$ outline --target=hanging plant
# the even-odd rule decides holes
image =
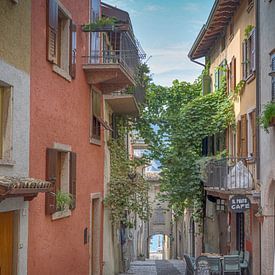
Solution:
[[[253,25],[250,25],[246,26],[244,33],[245,33],[245,39],[248,39],[251,33],[254,28],[254,26]]]
[[[264,109],[261,116],[260,115],[259,122],[260,124],[268,134],[269,132],[269,127],[275,126],[275,102],[268,102],[264,107]]]
[[[114,31],[116,23],[118,22],[117,18],[113,17],[102,17],[97,20],[97,21],[89,23],[86,24],[82,26],[82,31],[85,32],[101,32]]]

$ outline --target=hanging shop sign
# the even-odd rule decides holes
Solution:
[[[235,195],[237,196],[233,196],[229,201],[229,207],[233,212],[238,213],[242,213],[246,210],[247,210],[251,208],[251,203],[249,198],[245,196],[241,195]]]

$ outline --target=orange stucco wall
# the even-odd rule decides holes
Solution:
[[[89,0],[83,0],[80,5],[79,0],[61,0],[62,4],[68,9],[77,25],[77,58],[76,79],[69,82],[52,71],[52,65],[46,60],[46,0],[34,0],[32,4],[31,79],[31,119],[30,142],[30,177],[45,179],[46,161],[46,147],[52,147],[54,142],[70,145],[73,151],[77,153],[77,206],[70,217],[52,221],[50,216],[45,216],[45,194],[39,194],[38,198],[30,202],[29,221],[28,275],[35,275],[52,275],[59,274],[74,275],[89,274],[89,244],[84,245],[84,230],[87,226],[90,231],[90,193],[103,193],[103,171],[104,155],[103,146],[94,145],[89,143],[90,88],[86,81],[84,72],[81,63],[81,56],[87,55],[88,41],[88,34],[81,32],[80,25],[87,22],[89,17]],[[100,253],[102,262],[102,236]],[[102,132],[102,144],[103,142],[103,130]]]

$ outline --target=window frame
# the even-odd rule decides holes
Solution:
[[[71,211],[76,208],[76,153],[72,152],[71,147],[66,145],[55,143],[53,147],[46,149],[46,180],[54,183],[54,190],[45,194],[45,209],[46,215],[52,215],[53,220],[69,216],[71,215]],[[56,193],[59,191],[65,192],[71,195],[73,200],[71,205],[68,209],[62,210],[58,210],[56,206]]]
[[[275,48],[272,53],[270,55],[271,65],[270,63],[271,71],[270,75],[271,77],[271,101],[274,102],[275,102],[275,52]]]
[[[101,104],[101,93],[92,88],[91,90],[90,97],[91,110],[90,121],[90,141],[93,143],[100,144],[101,140],[101,115],[102,111]],[[100,101],[98,102],[99,106],[96,107],[96,108],[100,109],[97,111],[95,110],[95,105],[93,104],[96,104],[95,99],[96,101],[95,95],[99,97],[96,99]]]
[[[0,99],[0,148],[0,164],[8,164],[6,165],[12,164],[13,152],[13,87],[10,85],[2,81],[0,81],[0,94],[1,92]],[[5,102],[7,104],[4,106]],[[5,126],[2,125],[5,123]]]
[[[255,38],[256,32],[254,27],[253,29],[250,33],[249,37],[243,41],[242,46],[242,58],[243,76],[243,80],[247,81],[249,78],[253,76],[256,70],[256,40]]]

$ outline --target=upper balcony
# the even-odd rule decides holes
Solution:
[[[90,50],[90,55],[83,57],[83,68],[86,74],[88,83],[99,87],[104,94],[109,94],[113,92],[119,91],[128,87],[136,85],[136,76],[140,63],[141,59],[145,58],[146,56],[139,43],[135,37],[133,31],[129,15],[126,11],[121,10],[115,7],[102,3],[102,20],[116,20],[109,26],[102,26],[96,30],[83,30],[91,32],[91,37],[95,39],[91,44],[95,47]],[[100,43],[96,38],[100,37]]]
[[[251,160],[243,158],[230,157],[232,158],[225,158],[218,160],[212,160],[207,163],[205,169],[205,178],[204,187],[206,190],[217,191],[221,193],[227,193],[231,194],[238,193],[249,193],[255,189],[256,171],[256,165],[255,160]]]

